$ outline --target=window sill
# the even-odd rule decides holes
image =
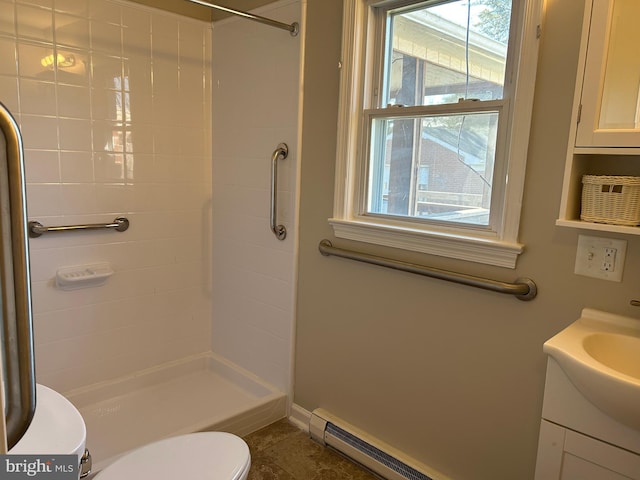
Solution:
[[[502,241],[492,238],[484,238],[461,235],[457,233],[439,232],[427,232],[420,230],[397,226],[352,220],[332,218],[328,220],[332,226],[336,237],[346,239],[445,257],[514,269],[518,256],[523,250],[523,244]]]

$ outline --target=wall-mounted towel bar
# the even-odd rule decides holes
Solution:
[[[508,283],[435,268],[394,260],[367,254],[334,247],[329,240],[323,239],[319,245],[319,252],[326,257],[331,255],[412,273],[488,290],[499,293],[515,295],[519,299],[525,301],[532,300],[537,294],[537,287],[533,280],[526,278],[518,278],[515,283]]]
[[[124,217],[117,217],[112,223],[102,224],[69,225],[67,226],[52,226],[48,227],[44,226],[38,221],[30,221],[28,224],[29,237],[34,238],[39,237],[45,233],[68,231],[83,230],[106,229],[112,229],[122,233],[129,228],[129,220]]]

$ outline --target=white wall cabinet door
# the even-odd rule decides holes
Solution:
[[[576,147],[640,147],[640,30],[637,25],[640,14],[640,3],[636,0],[593,0],[581,100],[581,114],[576,136]]]

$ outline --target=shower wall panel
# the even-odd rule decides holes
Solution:
[[[294,37],[287,32],[242,19],[234,18],[215,23],[213,29],[213,328],[212,336],[214,350],[286,392],[290,389],[294,312],[297,229],[297,196],[300,71],[302,34]],[[287,226],[288,234],[284,241],[277,240],[269,226],[270,182],[271,155],[281,141],[289,146],[289,157],[278,164],[278,222]],[[301,21],[304,2],[284,0],[256,10],[257,14],[288,23]]]
[[[211,349],[211,95],[211,24],[116,0],[0,0],[0,99],[16,115],[24,136],[29,218],[47,225],[110,222],[119,215],[128,216],[132,227],[125,233],[103,231],[50,234],[31,240],[34,317],[38,381],[62,392]],[[54,279],[57,268],[108,261],[115,272],[104,286],[71,291],[56,289]]]

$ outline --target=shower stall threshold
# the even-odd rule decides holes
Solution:
[[[122,378],[83,387],[64,394],[76,406],[85,420],[87,431],[87,447],[91,451],[95,473],[104,468],[124,453],[154,441],[171,436],[199,431],[224,431],[244,435],[270,424],[286,416],[286,395],[253,375],[214,353],[209,352],[158,366]]]

